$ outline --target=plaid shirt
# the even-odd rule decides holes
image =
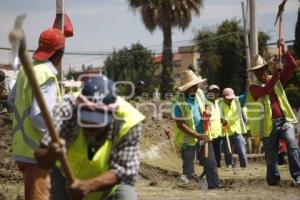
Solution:
[[[130,129],[128,134],[123,137],[119,142],[112,150],[109,160],[110,169],[114,172],[121,182],[131,185],[135,184],[138,173],[139,165],[140,149],[139,142],[142,131],[142,126],[143,125],[139,124],[134,127]],[[75,140],[79,133],[79,127],[77,123],[77,108],[74,104],[75,98],[71,96],[65,96],[62,101],[55,106],[53,112],[53,118],[56,129],[59,133],[61,138],[63,138],[66,142],[67,147]],[[115,121],[111,125],[109,130],[108,137],[109,140],[115,140],[122,123],[121,121]],[[41,143],[47,147],[51,141],[50,135],[48,133],[43,136]]]

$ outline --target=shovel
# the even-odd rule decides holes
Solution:
[[[228,151],[230,155],[231,161],[231,165],[233,163],[232,158],[233,160],[232,154],[232,150],[229,137],[228,132],[228,125],[224,125],[226,126],[223,126],[223,129],[225,134],[226,140]]]
[[[198,181],[200,185],[203,190],[208,190],[208,184],[206,178],[203,177],[206,175],[205,169],[204,165],[205,166],[207,161],[208,155],[208,144],[209,143],[205,142],[204,147],[204,154],[203,169],[204,167],[202,174],[198,177]],[[203,119],[205,135],[209,135],[208,136],[210,139],[209,130],[209,118],[206,112],[203,112]]]

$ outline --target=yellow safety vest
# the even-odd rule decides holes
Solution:
[[[221,118],[225,119],[228,122],[229,126],[228,135],[230,136],[235,134],[235,133],[239,134],[243,134],[247,132],[246,128],[242,115],[242,109],[239,101],[238,98],[234,98],[230,106],[229,106],[225,103],[223,99],[221,101],[220,99],[219,105],[221,114]]]
[[[92,160],[89,160],[87,156],[87,142],[83,132],[83,128],[80,128],[80,132],[75,141],[68,147],[67,152],[67,158],[71,169],[73,174],[77,179],[86,180],[100,175],[105,172],[109,170],[109,158],[112,151],[115,146],[118,145],[119,141],[127,134],[130,129],[145,119],[145,117],[136,109],[130,104],[120,97],[118,97],[118,102],[120,105],[117,111],[116,115],[116,119],[124,121],[119,132],[116,140],[106,140],[102,146],[98,150],[95,154]],[[83,200],[99,200],[105,197],[112,195],[116,188],[116,186],[104,191],[98,192],[94,192],[86,196]]]
[[[33,94],[32,89],[28,81],[27,77],[23,68],[22,67],[18,73],[16,84],[16,94],[14,102],[13,131],[12,129],[13,134],[12,145],[14,158],[21,161],[35,163],[36,161],[34,157],[34,150],[38,148],[40,142],[41,136],[37,129],[33,125],[29,117],[33,101]],[[61,97],[60,92],[56,76],[52,71],[47,64],[43,63],[34,63],[33,69],[36,75],[37,81],[40,86],[52,79],[56,84],[57,88],[57,100]]]
[[[188,104],[185,100],[185,98],[183,94],[178,94],[173,100],[173,104],[172,108],[176,104],[179,108],[183,116],[186,125],[194,130],[196,130],[194,123],[193,116],[190,108]],[[188,135],[178,128],[176,123],[174,123],[174,127],[173,128],[175,136],[175,143],[178,147],[182,147],[183,145],[194,146],[196,145],[197,141],[197,139],[193,137]],[[203,92],[199,89],[198,90],[196,94],[196,99],[199,105],[200,113],[204,111],[205,109],[205,97]]]
[[[247,106],[244,106],[242,109],[243,114],[244,118],[244,120],[246,127],[247,132],[250,131],[250,127],[248,119],[248,110]]]
[[[219,137],[222,136],[222,132],[221,117],[219,106],[219,100],[215,100],[214,102],[210,101],[208,101],[208,103],[211,107],[210,127],[209,130],[210,135],[211,139],[214,139]]]
[[[255,100],[250,91],[248,93],[247,100],[248,116],[249,124],[252,135],[256,136],[265,137],[269,137],[272,131],[273,126],[272,119],[272,113],[270,100],[269,95],[267,95],[256,100]],[[279,80],[275,85],[274,90],[279,102],[279,104],[284,114],[285,119],[289,122],[293,123],[297,123],[297,119],[294,114],[286,96],[285,92],[282,85]],[[262,86],[264,85],[257,80],[254,85]]]

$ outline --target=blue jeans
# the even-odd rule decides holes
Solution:
[[[265,152],[265,157],[267,168],[267,174],[266,176],[268,185],[277,185],[280,180],[280,176],[278,168],[278,146],[279,138],[283,139],[286,142],[287,146],[288,157],[290,173],[293,179],[295,179],[300,176],[300,153],[298,145],[295,136],[294,126],[283,118],[273,123],[273,127],[272,132],[269,137],[263,137],[263,144]]]
[[[238,155],[240,163],[240,167],[244,168],[247,167],[248,163],[247,158],[246,147],[246,143],[244,137],[240,134],[235,133],[234,135],[229,136],[229,138],[231,145],[233,145],[235,151]],[[224,136],[223,143],[225,147],[224,153],[225,151],[225,159],[226,165],[228,165],[232,164],[232,158],[229,152],[229,150],[227,144],[226,139]],[[233,148],[232,149],[233,151]]]

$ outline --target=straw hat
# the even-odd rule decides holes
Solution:
[[[181,86],[177,88],[181,91],[184,91],[193,86],[197,84],[205,81],[207,79],[203,79],[201,76],[197,76],[192,70],[187,69],[182,72],[180,76]]]
[[[266,64],[267,66],[267,62],[259,55],[255,55],[257,56],[254,56],[251,64],[251,69],[248,70],[251,71],[259,69],[265,66]]]

